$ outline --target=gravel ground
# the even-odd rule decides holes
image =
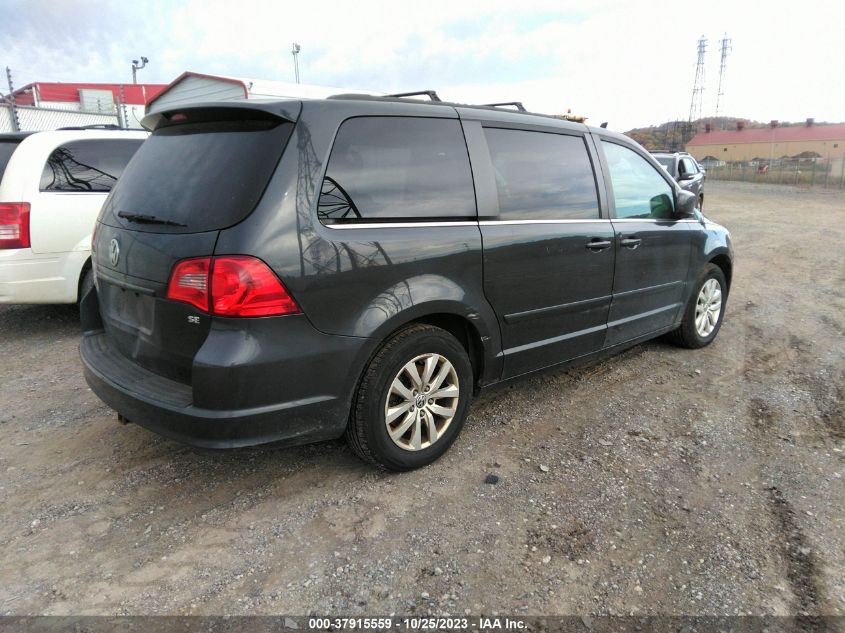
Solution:
[[[71,307],[2,307],[0,319],[0,614],[497,614],[845,614],[845,379],[845,195],[745,184],[709,183],[707,213],[732,229],[737,255],[733,287],[721,335],[703,351],[680,350],[660,341],[644,344],[599,365],[536,377],[475,402],[464,432],[447,456],[431,467],[401,475],[379,473],[356,460],[341,441],[291,449],[268,448],[203,453],[162,439],[134,425],[125,425],[86,388],[78,359],[79,323]]]

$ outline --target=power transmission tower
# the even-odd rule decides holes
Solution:
[[[296,84],[300,83],[300,73],[299,69],[298,56],[301,50],[301,46],[297,43],[293,43],[291,52],[293,57],[294,62],[295,78]]]
[[[718,118],[719,114],[721,96],[723,96],[723,83],[726,66],[726,61],[728,54],[732,48],[731,44],[732,40],[727,37],[727,33],[726,32],[720,42],[720,66],[718,87],[715,112],[715,118]]]
[[[697,61],[694,86],[692,92],[689,117],[688,121],[687,132],[684,136],[683,142],[685,143],[691,138],[694,133],[695,126],[694,122],[701,117],[703,100],[703,94],[705,87],[705,64],[704,59],[707,46],[707,39],[702,35],[698,41],[697,46]]]

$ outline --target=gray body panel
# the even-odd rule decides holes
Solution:
[[[230,446],[279,440],[298,442],[341,436],[358,380],[371,357],[393,332],[415,321],[463,323],[468,341],[477,341],[476,385],[479,390],[533,371],[598,356],[670,330],[677,325],[694,284],[707,262],[721,256],[729,265],[732,255],[727,231],[700,217],[663,221],[614,221],[613,199],[598,138],[612,138],[657,163],[628,137],[570,122],[491,109],[373,99],[342,99],[317,101],[237,104],[279,113],[296,123],[286,149],[256,208],[236,225],[205,233],[172,235],[140,233],[101,223],[96,236],[97,267],[105,279],[101,296],[85,303],[88,336],[108,337],[82,347],[88,381],[104,400],[129,417],[151,418],[157,396],[121,384],[121,376],[133,374],[126,367],[109,376],[115,352],[153,374],[173,380],[175,394],[161,404],[167,424],[148,419],[147,426],[181,440],[209,446]],[[473,178],[478,217],[456,221],[325,225],[317,218],[317,203],[335,135],[343,121],[357,116],[396,116],[458,119],[462,124]],[[499,219],[497,195],[481,130],[486,125],[577,135],[585,140],[595,172],[600,217],[593,221],[506,222]],[[253,319],[227,319],[199,314],[200,324],[185,323],[193,308],[163,299],[167,280],[176,259],[212,255],[252,255],[266,262],[302,308],[302,315]],[[128,308],[115,298],[135,284],[157,318],[122,333],[116,311]],[[103,260],[114,237],[129,251],[123,269],[113,269]],[[147,345],[163,347],[163,336],[172,342],[179,358],[148,358]],[[621,240],[633,236],[642,240],[636,249],[621,246]],[[244,431],[221,428],[221,420],[234,420]],[[192,404],[176,412],[172,402],[188,397]],[[606,248],[587,248],[590,241],[611,242]],[[679,185],[665,176],[675,192]]]

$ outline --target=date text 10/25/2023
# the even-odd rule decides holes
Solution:
[[[323,617],[313,617],[308,619],[308,629],[313,630],[368,630],[373,631],[394,630],[465,630],[486,631],[523,630],[527,628],[526,622],[520,618],[500,617],[438,617],[416,616],[414,617]]]

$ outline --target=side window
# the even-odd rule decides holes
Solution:
[[[682,158],[682,168],[681,173],[689,174],[693,174],[698,173],[697,167],[694,161],[687,157]]]
[[[1,182],[6,167],[11,158],[11,157],[18,145],[18,141],[6,141],[0,140],[0,180]]]
[[[474,192],[467,151],[460,123],[453,119],[398,117],[362,117],[346,120],[339,129],[331,154],[318,205],[318,216],[323,223],[427,220],[475,218],[476,214]]]
[[[139,139],[117,139],[113,140],[102,139],[76,141],[64,144],[53,151],[43,169],[40,184],[40,191],[81,192],[109,192],[123,171],[125,167],[143,141]]]
[[[507,220],[595,219],[599,217],[599,211],[595,178],[585,143],[581,137],[550,133],[494,128],[485,128],[484,132],[490,152],[499,197],[500,219]]]
[[[603,141],[602,145],[608,163],[614,197],[617,218],[643,218],[672,219],[674,210],[674,191],[662,176],[642,157],[632,150],[617,144]]]

